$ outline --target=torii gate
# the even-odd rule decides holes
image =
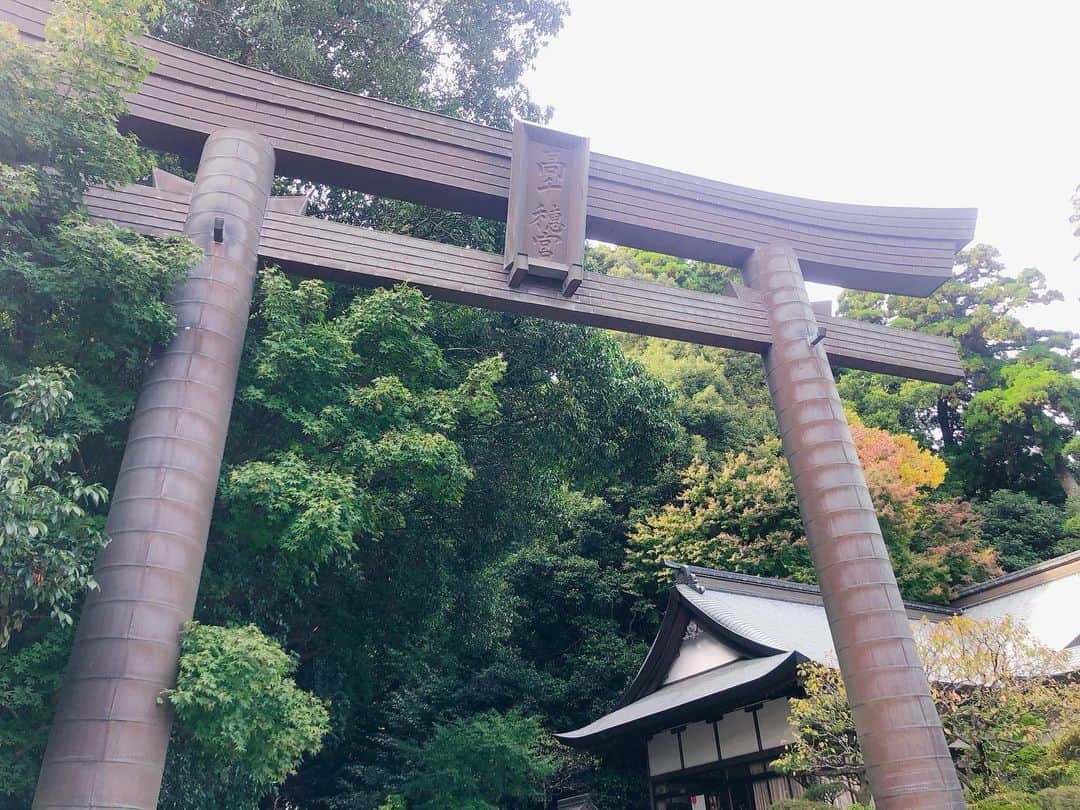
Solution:
[[[137,404],[107,523],[111,540],[94,568],[100,587],[86,599],[37,787],[34,808],[119,808],[149,810],[157,803],[172,718],[157,696],[175,682],[180,627],[193,613],[257,265],[264,260],[308,276],[362,284],[411,283],[440,300],[761,353],[875,800],[881,810],[964,807],[964,801],[914,643],[830,368],[832,363],[943,383],[962,378],[955,347],[945,339],[820,315],[808,301],[803,279],[889,293],[928,295],[950,276],[954,254],[972,238],[975,210],[891,208],[833,204],[760,192],[591,153],[586,140],[519,121],[511,133],[271,75],[150,38],[143,39],[158,65],[132,100],[123,126],[151,146],[201,158],[195,183],[158,173],[155,186],[91,191],[87,200],[92,215],[149,234],[185,233],[203,248],[206,256],[175,294],[178,334],[147,375]],[[269,197],[275,167],[282,174],[507,221],[506,255],[496,255],[302,217],[303,199]],[[745,283],[729,298],[582,271],[585,237],[740,267]],[[41,38],[48,0],[0,0],[0,18],[15,22],[27,38]]]

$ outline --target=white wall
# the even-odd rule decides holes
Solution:
[[[789,701],[785,698],[764,702],[762,708],[757,711],[757,715],[763,749],[775,748],[792,742],[793,738],[788,720],[789,710]]]
[[[975,618],[996,617],[1008,615],[1024,620],[1032,634],[1048,646],[1058,650],[1063,649],[1080,634],[1080,574],[1075,574],[979,604],[964,608],[964,614]]]
[[[668,728],[652,736],[648,742],[649,768],[651,776],[717,762],[719,752],[724,760],[778,747],[792,741],[788,722],[788,699],[782,698],[764,702],[756,712],[758,725],[755,729],[755,713],[741,708],[725,713],[715,724],[708,722],[688,723],[677,735]],[[682,747],[682,759],[679,750],[680,736]],[[717,738],[721,748],[717,752]],[[761,746],[757,745],[760,732]]]
[[[742,709],[737,709],[724,714],[718,724],[718,729],[722,758],[727,759],[758,751],[757,734],[754,724],[753,714]]]
[[[741,657],[738,651],[722,642],[706,631],[702,631],[695,637],[682,640],[678,654],[667,673],[663,683],[667,684],[739,659]]]
[[[649,773],[655,775],[680,770],[681,764],[679,753],[677,736],[668,730],[663,730],[651,737],[648,742]]]

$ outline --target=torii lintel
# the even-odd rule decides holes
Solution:
[[[141,40],[157,64],[131,101],[123,126],[149,146],[197,158],[208,134],[226,126],[246,126],[265,135],[274,146],[278,174],[503,220],[511,194],[513,133],[291,79],[228,62],[152,37]],[[928,295],[951,275],[955,253],[973,238],[976,210],[969,208],[917,208],[841,204],[781,195],[714,181],[593,152],[588,159],[585,237],[672,255],[742,267],[756,248],[775,243],[788,244],[795,252],[806,280],[857,289],[918,296]],[[25,36],[41,38],[50,5],[49,0],[0,0],[0,18],[16,23]]]

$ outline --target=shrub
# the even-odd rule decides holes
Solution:
[[[1042,810],[1033,794],[1018,792],[1008,792],[994,795],[972,804],[970,810]]]
[[[1050,746],[1046,755],[1032,769],[1029,780],[1034,789],[1049,788],[1066,785],[1080,785],[1080,723],[1064,731]]]
[[[1071,785],[1045,789],[1038,792],[1035,797],[1039,810],[1080,810],[1080,786]]]
[[[538,719],[513,713],[501,714],[489,712],[437,726],[426,744],[413,751],[412,773],[402,790],[406,806],[412,810],[441,810],[446,807],[467,810],[497,810],[501,807],[518,806],[544,797],[544,785],[557,769],[557,762],[545,750],[545,736]]]
[[[164,693],[175,709],[180,728],[192,736],[204,752],[222,765],[240,765],[256,784],[271,786],[281,782],[295,769],[306,754],[317,752],[329,727],[328,710],[319,698],[298,688],[292,678],[296,664],[277,642],[264,636],[255,626],[225,628],[191,622],[184,631],[176,688]]]
[[[847,790],[847,786],[840,782],[828,782],[826,783],[811,785],[805,789],[801,798],[808,801],[815,801],[832,802],[839,796]]]

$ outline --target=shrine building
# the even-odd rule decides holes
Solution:
[[[793,582],[668,563],[678,570],[660,629],[645,660],[614,711],[581,728],[556,735],[566,745],[597,750],[640,747],[646,753],[653,810],[763,810],[781,799],[801,796],[803,787],[791,777],[774,771],[770,764],[791,740],[788,724],[788,699],[802,695],[797,668],[805,660],[837,665],[832,640],[818,587]],[[911,622],[939,622],[959,613],[978,618],[1012,616],[1023,620],[1036,638],[1050,648],[1070,651],[1070,671],[1080,671],[1080,615],[1076,608],[1080,588],[1080,550],[960,591],[948,606],[904,602]],[[854,797],[845,794],[835,801],[840,808],[852,804]]]

